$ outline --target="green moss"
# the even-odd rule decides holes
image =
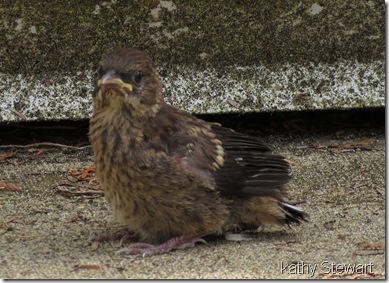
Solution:
[[[10,6],[9,10],[1,9],[0,12],[4,22],[2,33],[6,35],[5,46],[0,54],[0,58],[4,63],[5,70],[9,73],[24,73],[29,74],[61,72],[67,72],[82,69],[89,69],[96,66],[102,55],[109,50],[122,46],[130,45],[136,46],[140,36],[141,23],[145,21],[148,13],[147,6],[140,1],[133,1],[130,6],[126,1],[98,2],[94,3],[74,0],[65,2],[41,1],[3,1],[3,6]],[[17,26],[17,18],[22,20],[21,29],[14,30]],[[98,14],[94,13],[96,5],[101,6]],[[29,32],[32,25],[36,28],[36,33]]]
[[[303,3],[295,1],[248,2],[244,1],[172,1],[170,10],[160,3],[158,18],[152,17],[148,1],[90,1],[72,0],[64,2],[52,1],[18,1],[4,0],[0,5],[0,16],[3,20],[0,30],[0,37],[3,41],[0,57],[5,71],[11,73],[47,73],[69,71],[95,66],[103,53],[120,46],[131,46],[147,50],[159,63],[204,66],[211,66],[222,70],[226,65],[256,65],[260,62],[269,65],[285,62],[332,62],[341,60],[356,59],[362,62],[381,59],[385,46],[384,3],[376,1],[350,3],[331,0],[321,4],[323,9],[319,14],[312,15],[307,12],[315,1],[307,1]],[[18,18],[22,20],[22,29],[15,30]],[[156,27],[149,24],[160,22],[162,26]],[[37,33],[29,31],[33,25]]]

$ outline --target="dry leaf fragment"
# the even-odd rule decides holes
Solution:
[[[91,165],[93,166],[90,166],[84,169],[81,175],[80,179],[86,179],[90,173],[95,171],[95,165]]]
[[[16,186],[16,185],[8,183],[0,183],[0,190],[2,189],[10,191],[15,191],[19,192],[23,190],[21,188]]]
[[[361,242],[363,243],[359,243],[358,246],[359,248],[367,250],[366,249],[372,250],[385,249],[385,244],[383,243],[375,243]]]
[[[72,223],[78,222],[80,219],[81,221],[85,218],[82,217],[82,215],[77,215],[73,217],[72,217],[70,221]]]
[[[366,252],[353,252],[353,255],[358,256],[371,256],[384,255],[384,251],[380,251],[372,252],[364,251]]]
[[[92,165],[88,167],[83,169],[82,172],[75,172],[69,173],[69,176],[71,176],[75,178],[79,181],[95,181],[96,179],[94,172],[95,172],[95,165]]]
[[[155,8],[160,4],[160,0],[151,0],[149,6],[150,9],[154,9]]]
[[[0,156],[0,161],[4,160],[11,157],[16,154],[19,150],[16,150],[8,152],[4,154],[1,154]]]

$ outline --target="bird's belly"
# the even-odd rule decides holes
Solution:
[[[110,164],[110,168],[109,172],[101,169],[97,172],[104,191],[105,198],[110,205],[113,211],[116,220],[123,224],[128,225],[135,229],[139,226],[139,218],[136,214],[137,206],[137,192],[141,191],[143,186],[130,175],[121,173],[121,168],[116,168]]]
[[[152,242],[159,242],[164,241],[174,236],[186,234],[209,233],[219,232],[227,218],[228,212],[226,201],[219,197],[218,193],[207,189],[194,186],[189,182],[186,183],[179,179],[173,182],[168,181],[172,178],[167,178],[162,180],[157,177],[151,178],[153,172],[143,172],[143,174],[138,173],[128,165],[117,168],[111,165],[111,174],[107,175],[102,172],[99,173],[105,196],[112,208],[116,219],[123,224],[140,233],[145,241]]]

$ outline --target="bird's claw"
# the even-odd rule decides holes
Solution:
[[[171,239],[164,243],[157,245],[150,244],[146,243],[140,243],[142,242],[132,244],[127,247],[121,249],[116,252],[116,254],[135,255],[139,255],[139,254],[143,256],[148,255],[155,255],[167,253],[173,250],[191,248],[196,246],[194,245],[198,242],[206,243],[206,241],[200,237],[196,236],[180,236]]]

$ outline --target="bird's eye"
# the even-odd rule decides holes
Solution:
[[[136,71],[134,74],[133,78],[135,83],[139,84],[142,81],[143,77],[143,72],[141,71]]]

